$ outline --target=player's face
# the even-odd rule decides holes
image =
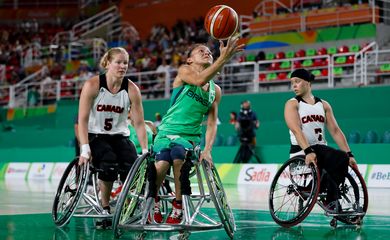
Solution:
[[[205,64],[210,65],[213,63],[213,59],[211,51],[205,46],[200,46],[198,47],[192,51],[191,57],[193,61],[193,62],[198,63],[203,65]]]
[[[124,77],[125,73],[126,74],[128,67],[129,60],[127,55],[123,53],[119,53],[114,55],[111,61],[109,62],[108,67],[108,71],[115,76],[120,77]]]
[[[302,79],[301,78],[293,77],[290,82],[291,82],[291,87],[293,91],[294,91],[297,96],[301,96],[305,94],[308,90],[310,84],[309,82]]]

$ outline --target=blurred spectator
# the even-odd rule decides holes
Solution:
[[[257,61],[261,61],[265,60],[266,57],[264,51],[259,51],[255,58],[256,63]]]
[[[158,112],[155,113],[155,119],[154,124],[157,128],[161,123],[162,118],[160,113]]]
[[[172,68],[167,62],[168,61],[164,58],[162,58],[162,63],[158,66],[156,70],[157,74],[157,82],[153,87],[154,92],[154,96],[155,98],[159,96],[157,95],[164,95],[164,91],[160,91],[163,90],[164,90],[166,81],[167,75]]]
[[[237,121],[237,113],[235,111],[231,111],[233,112],[230,112],[230,116],[229,123],[233,125],[235,125]]]
[[[28,106],[37,106],[39,104],[40,100],[40,93],[38,91],[38,86],[32,86],[30,90],[28,92],[27,98]]]
[[[55,62],[51,69],[50,70],[50,75],[53,79],[58,80],[62,79],[61,78],[62,73],[63,75],[63,71],[64,69],[60,63]]]

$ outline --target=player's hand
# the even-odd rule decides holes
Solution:
[[[91,158],[91,157],[88,158],[80,156],[79,158],[79,162],[78,163],[80,166],[89,162]]]
[[[313,152],[308,154],[307,154],[305,158],[305,163],[306,165],[310,165],[310,163],[313,163],[315,166],[317,163],[317,158],[315,153]]]
[[[200,157],[199,161],[202,162],[204,160],[208,162],[209,163],[210,167],[213,167],[213,162],[211,154],[211,151],[209,150],[203,150],[200,156]]]
[[[349,166],[351,166],[351,168],[358,170],[357,162],[356,161],[354,157],[350,157],[349,160]]]
[[[81,151],[79,159],[79,165],[82,165],[88,163],[91,159],[91,150],[89,144],[85,144],[81,145]]]
[[[239,34],[237,33],[228,38],[226,45],[226,47],[222,40],[218,41],[220,42],[220,56],[228,60],[236,53],[238,52],[242,52],[244,50],[245,44],[238,44],[239,38]]]

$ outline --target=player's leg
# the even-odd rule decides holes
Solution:
[[[172,205],[172,210],[166,222],[172,224],[177,224],[181,222],[183,213],[182,212],[182,198],[181,183],[180,179],[181,171],[186,152],[185,148],[181,145],[174,145],[171,149],[171,157],[173,160],[173,169],[175,186],[176,198],[173,200]]]
[[[152,186],[150,186],[154,188],[155,193],[153,194],[155,198],[154,211],[154,220],[156,223],[160,223],[163,221],[163,217],[161,211],[161,202],[157,194],[164,180],[168,170],[170,167],[170,161],[171,163],[170,154],[170,149],[165,149],[156,154],[156,160],[155,164],[156,172],[156,177],[155,181],[156,185]]]
[[[100,190],[101,197],[100,202],[105,214],[111,214],[110,203],[109,205],[112,188],[114,182],[118,177],[118,165],[119,167],[117,156],[115,149],[111,146],[117,143],[113,137],[109,136],[105,136],[99,135],[98,137],[93,134],[89,135],[90,140],[90,144],[92,151],[92,160],[93,164],[98,171],[99,186]],[[96,221],[96,228],[105,228],[111,226],[111,219],[106,218],[101,220]]]
[[[339,150],[323,145],[314,145],[313,148],[316,153],[318,161],[318,167],[325,170],[327,174],[326,182],[324,185],[327,189],[327,195],[325,205],[329,206],[329,208],[333,210],[337,210],[339,204],[338,199],[340,198],[340,194],[338,190],[340,185],[344,180],[348,170],[348,163],[349,159],[347,155],[344,151]]]

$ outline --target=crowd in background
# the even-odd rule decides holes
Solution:
[[[186,61],[186,50],[192,43],[199,42],[206,43],[214,53],[218,42],[210,39],[203,27],[203,19],[199,18],[191,21],[184,21],[178,20],[176,24],[170,30],[165,26],[157,24],[151,30],[148,39],[125,39],[123,47],[130,53],[130,63],[129,72],[152,71],[168,66],[174,68],[176,68]],[[51,41],[57,32],[66,30],[71,26],[64,26],[56,29],[52,26],[45,25],[40,27],[36,22],[32,21],[27,26],[11,28],[12,27],[4,28],[0,33],[0,65],[5,66],[5,79],[0,82],[0,86],[12,85],[17,83],[38,68],[24,68],[22,60],[25,54],[25,49],[34,44],[41,46],[50,45]],[[76,77],[81,73],[83,69],[77,69],[71,72],[66,71],[66,64],[69,60],[66,55],[67,51],[66,46],[60,46],[56,52],[50,55],[43,55],[37,52],[31,54],[38,54],[43,58],[51,58],[49,59],[43,59],[42,63],[49,67],[49,77],[56,80]],[[95,72],[99,70],[96,63],[93,67],[90,63],[87,68],[91,72]],[[108,43],[109,45],[114,43]]]

